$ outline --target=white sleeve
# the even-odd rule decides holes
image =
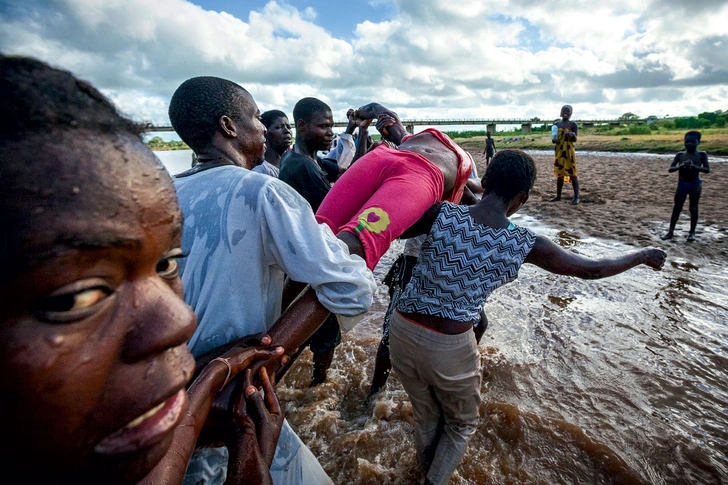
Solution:
[[[339,142],[337,146],[337,162],[340,167],[345,169],[349,167],[353,159],[355,153],[356,147],[353,139],[353,135],[346,133],[342,133],[339,137]]]
[[[315,291],[320,302],[333,313],[351,317],[366,312],[372,304],[377,285],[371,272],[362,258],[349,254],[348,246],[336,237],[327,225],[317,223],[310,206],[291,186],[272,178],[258,196],[262,225],[261,232],[268,262],[279,267],[294,280],[310,284]]]

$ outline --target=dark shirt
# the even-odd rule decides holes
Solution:
[[[295,152],[295,147],[283,155],[280,163],[281,167],[279,177],[279,179],[287,183],[308,201],[315,213],[331,188],[331,184],[327,178],[327,174],[318,163],[309,158]]]

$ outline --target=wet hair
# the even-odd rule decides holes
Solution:
[[[327,111],[331,111],[331,108],[325,103],[317,98],[307,97],[298,101],[294,107],[293,114],[295,124],[297,124],[299,120],[303,120],[305,123],[309,123],[315,114]]]
[[[144,126],[136,123],[122,116],[107,98],[87,82],[77,79],[69,72],[57,69],[35,59],[25,57],[7,56],[0,54],[0,146],[4,146],[8,141],[20,139],[32,134],[48,135],[54,132],[64,131],[85,130],[101,134],[120,133],[131,135],[140,139]]]
[[[219,120],[223,115],[239,121],[241,115],[241,108],[249,102],[250,98],[246,90],[236,83],[222,78],[207,76],[202,76],[189,79],[183,82],[174,93],[171,99],[168,112],[171,123],[174,129],[183,141],[195,152],[208,148],[218,127]]]
[[[287,119],[287,115],[283,111],[277,110],[271,110],[264,112],[261,116],[261,121],[267,130],[271,126],[276,119],[283,117]]]
[[[690,137],[695,138],[699,143],[701,140],[701,132],[695,130],[691,130],[691,131],[686,132],[684,136],[684,140]]]
[[[511,200],[518,195],[531,189],[536,179],[537,173],[535,163],[531,156],[520,150],[512,149],[502,149],[494,156],[487,168],[481,182],[486,194],[495,195],[507,202]]]

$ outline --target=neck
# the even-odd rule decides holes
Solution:
[[[283,153],[279,153],[271,147],[267,146],[265,153],[265,160],[272,165],[276,167],[280,167],[280,161]]]
[[[316,159],[316,154],[317,150],[314,149],[314,147],[309,146],[303,141],[297,139],[294,148],[295,152],[299,154],[315,161]]]
[[[511,205],[505,203],[501,198],[493,195],[484,195],[480,202],[470,207],[470,212],[476,222],[496,228],[507,228],[510,222],[507,215]]]
[[[248,157],[237,151],[230,145],[226,144],[222,145],[214,145],[206,149],[202,150],[197,154],[198,158],[198,166],[202,166],[203,169],[226,165],[234,165],[249,169],[251,168]]]

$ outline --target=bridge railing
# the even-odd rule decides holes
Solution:
[[[476,118],[472,119],[424,119],[402,120],[403,125],[407,127],[422,126],[476,125],[486,126],[491,125],[517,124],[530,126],[535,125],[551,124],[557,119],[544,119],[534,118],[530,119],[516,118],[493,118],[483,119]],[[586,126],[602,124],[616,125],[621,124],[644,124],[648,120],[639,118],[641,119],[598,119],[574,120],[577,124]],[[170,132],[175,130],[170,125],[158,125],[148,124],[145,131],[150,132]],[[334,121],[334,127],[345,127],[349,123],[346,121]]]

